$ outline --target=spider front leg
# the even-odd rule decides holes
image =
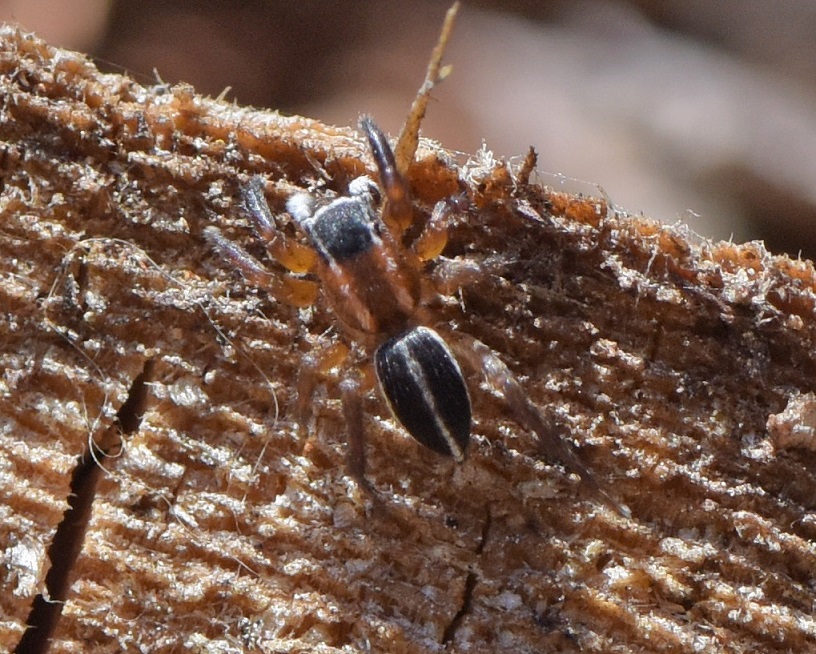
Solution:
[[[277,300],[291,306],[300,307],[310,306],[316,301],[319,289],[314,281],[285,276],[268,270],[242,247],[225,237],[218,228],[211,226],[204,229],[204,237],[219,253],[239,270],[250,285],[264,290]],[[299,273],[311,271],[315,264],[315,254],[310,248],[286,237],[277,227],[263,193],[264,180],[255,176],[242,191],[244,204],[252,221],[255,233],[264,243],[270,255],[292,272]]]
[[[359,126],[367,138],[372,155],[378,168],[380,183],[385,195],[385,201],[382,213],[382,220],[391,232],[398,243],[407,229],[412,225],[414,218],[412,205],[408,185],[398,170],[395,161],[393,152],[386,137],[370,116],[362,116],[359,122]]]
[[[382,214],[383,221],[391,231],[397,242],[413,223],[414,217],[408,185],[397,169],[394,156],[386,137],[369,116],[363,116],[360,121],[360,127],[366,136],[373,156],[377,165],[381,184],[384,191],[386,201]],[[412,248],[420,261],[429,261],[440,255],[447,243],[448,229],[452,215],[467,210],[468,202],[466,195],[460,194],[438,201],[431,215]]]
[[[292,272],[297,273],[311,272],[314,268],[316,261],[316,255],[313,249],[294,240],[287,238],[284,233],[277,228],[264,194],[265,180],[259,176],[254,176],[242,190],[242,195],[245,206],[253,223],[256,233],[265,241],[267,250],[270,255]]]

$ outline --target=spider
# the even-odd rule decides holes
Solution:
[[[482,376],[502,399],[515,422],[536,434],[544,454],[558,458],[571,472],[577,473],[594,496],[624,512],[603,490],[556,427],[534,405],[513,373],[487,345],[465,334],[437,332],[431,304],[441,292],[467,284],[484,273],[472,264],[431,266],[429,262],[441,254],[447,240],[447,226],[452,215],[464,209],[461,196],[440,201],[410,248],[402,244],[414,218],[407,182],[398,171],[389,142],[370,117],[363,117],[359,123],[377,168],[379,185],[366,175],[350,182],[347,195],[322,204],[309,193],[296,193],[287,200],[287,209],[309,245],[287,238],[277,227],[264,195],[264,179],[254,176],[241,193],[257,235],[266,242],[268,253],[292,272],[312,272],[319,282],[273,274],[213,226],[205,230],[206,239],[254,285],[267,291],[277,300],[298,306],[310,305],[320,293],[335,316],[343,334],[372,356],[380,393],[401,426],[423,446],[461,463],[465,458],[471,430],[471,402],[462,366]],[[373,491],[365,476],[364,433],[362,403],[363,388],[357,375],[347,375],[339,385],[348,433],[347,470],[363,489]],[[298,385],[298,420],[303,426],[320,364],[319,357],[307,358]]]

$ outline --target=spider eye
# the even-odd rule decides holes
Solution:
[[[469,438],[471,419],[471,408],[468,394],[461,370],[448,346],[436,332],[426,327],[416,327],[381,344],[375,354],[375,367],[381,389],[394,416],[417,441],[440,454],[453,457],[458,461],[463,461]]]

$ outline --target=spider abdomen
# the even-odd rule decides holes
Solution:
[[[468,443],[471,423],[471,405],[466,385],[460,368],[450,349],[436,332],[426,327],[416,327],[390,339],[382,344],[375,353],[375,368],[382,392],[394,416],[418,442],[439,453],[463,461]]]

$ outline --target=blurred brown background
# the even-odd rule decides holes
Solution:
[[[704,236],[721,239],[764,239],[772,251],[816,258],[816,4],[813,0],[588,1],[584,2],[527,0],[516,2],[465,1],[445,61],[455,66],[453,76],[436,90],[423,133],[451,149],[474,153],[484,143],[499,157],[521,156],[532,143],[540,152],[539,169],[600,184],[616,205],[670,223],[682,221]],[[354,125],[360,112],[370,112],[392,134],[398,129],[421,78],[449,0],[298,2],[247,0],[243,2],[194,1],[0,0],[0,20],[15,21],[57,45],[88,52],[108,71],[126,72],[144,84],[160,79],[191,82],[200,92],[216,96],[229,86],[228,97],[240,103],[281,109],[337,124]],[[593,191],[593,186],[568,186],[567,190]],[[558,185],[559,177],[543,177],[545,184]]]

